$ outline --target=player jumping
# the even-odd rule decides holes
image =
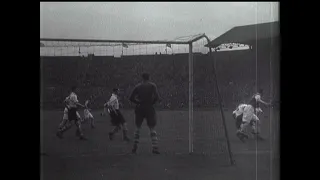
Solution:
[[[261,96],[263,95],[263,90],[261,89],[260,88],[259,92],[253,95],[248,104],[243,110],[242,124],[241,124],[240,128],[237,133],[237,136],[240,137],[247,137],[246,130],[249,125],[251,125],[253,131],[252,133],[257,135],[258,140],[259,139],[263,139],[259,136],[259,131],[260,133],[258,126],[259,120],[256,114],[257,114],[257,108],[259,111],[260,106],[260,102],[261,103],[267,106],[271,105],[270,104],[261,100]],[[242,139],[241,139],[242,141],[244,140]]]
[[[240,132],[241,125],[243,122],[243,115],[244,109],[249,105],[245,104],[240,104],[237,108],[237,109],[233,111],[233,117],[236,121],[237,135],[242,142],[245,142],[245,139],[247,139],[250,137],[247,134],[243,133],[238,133],[239,130]],[[256,130],[256,124],[259,123],[259,119],[257,115],[254,114],[252,120],[250,121],[250,125],[254,131],[255,128]],[[257,113],[263,111],[259,108],[257,108],[256,111]]]
[[[247,105],[245,104],[241,104],[236,108],[238,109],[234,110],[232,114],[233,114],[233,117],[236,121],[236,129],[239,130],[241,126],[242,122],[243,115],[244,109]]]
[[[126,122],[122,114],[119,109],[119,104],[118,97],[119,89],[115,88],[114,87],[112,95],[110,99],[106,104],[107,109],[108,108],[107,112],[108,112],[111,118],[111,122],[114,127],[112,131],[110,132],[109,133],[109,139],[112,140],[113,140],[114,136],[118,131],[122,129],[123,133],[123,140],[126,141],[130,141],[130,140],[127,135],[127,133],[128,131]]]
[[[83,105],[78,102],[77,95],[75,94],[76,88],[77,87],[73,87],[72,86],[70,95],[66,98],[65,103],[66,101],[66,107],[64,113],[63,121],[60,125],[60,126],[56,135],[61,139],[62,137],[63,139],[63,133],[70,129],[72,126],[71,121],[75,121],[73,122],[75,123],[77,128],[76,135],[80,137],[81,140],[85,140],[81,127],[81,118],[77,110],[78,108],[78,106],[84,107]]]

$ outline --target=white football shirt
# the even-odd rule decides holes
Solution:
[[[75,107],[77,107],[78,99],[77,100],[77,96],[73,91],[66,99],[67,104],[68,108]]]
[[[118,98],[116,94],[112,94],[111,98],[110,99],[107,103],[107,105],[112,107],[114,109],[119,110],[119,103]]]
[[[237,117],[238,116],[241,115],[244,111],[245,107],[247,107],[247,105],[245,104],[240,104],[234,112],[233,110],[234,115],[235,113]]]

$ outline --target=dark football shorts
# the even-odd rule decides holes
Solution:
[[[137,105],[135,109],[135,123],[137,127],[141,127],[142,124],[144,119],[146,119],[148,127],[150,128],[154,128],[156,126],[157,122],[156,118],[156,114],[155,110],[153,106],[147,106]]]
[[[126,122],[121,112],[119,111],[121,110],[115,110],[115,111],[111,109],[108,109],[109,114],[111,118],[111,124],[114,126],[118,126],[125,123]]]
[[[75,108],[71,107],[73,108],[68,108],[68,120],[70,121],[75,120],[73,121],[78,121],[79,120],[77,116],[77,108]]]

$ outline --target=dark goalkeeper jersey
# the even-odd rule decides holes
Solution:
[[[149,105],[151,106],[156,103],[159,99],[159,95],[158,92],[157,87],[154,83],[150,82],[142,82],[144,83],[139,83],[134,89],[130,97],[130,101],[136,104],[149,106]]]

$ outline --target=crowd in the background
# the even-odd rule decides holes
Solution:
[[[136,83],[140,81],[140,75],[144,72],[149,73],[152,81],[157,84],[159,93],[161,97],[161,102],[156,105],[157,108],[168,109],[188,108],[189,95],[188,54],[179,54],[175,55],[155,55],[133,56],[124,56],[120,58],[101,56],[95,56],[91,59],[80,57],[40,57],[42,72],[42,87],[43,95],[41,99],[42,103],[45,108],[62,108],[62,103],[72,85],[77,85],[79,90],[78,96],[81,102],[91,97],[93,100],[93,108],[101,108],[110,95],[112,88],[116,87],[121,89],[120,100],[125,109],[132,107],[128,101],[128,97]],[[234,106],[239,103],[248,100],[255,90],[256,72],[256,60],[254,52],[249,50],[245,51],[222,52],[216,53],[212,56],[196,54],[194,56],[194,108],[208,108],[218,106],[218,95],[215,85],[215,78],[213,72],[214,64],[216,69],[220,92],[222,97],[224,106]],[[268,94],[270,82],[269,76],[268,57],[259,59],[258,70],[258,81],[259,87],[265,88],[265,93]]]

